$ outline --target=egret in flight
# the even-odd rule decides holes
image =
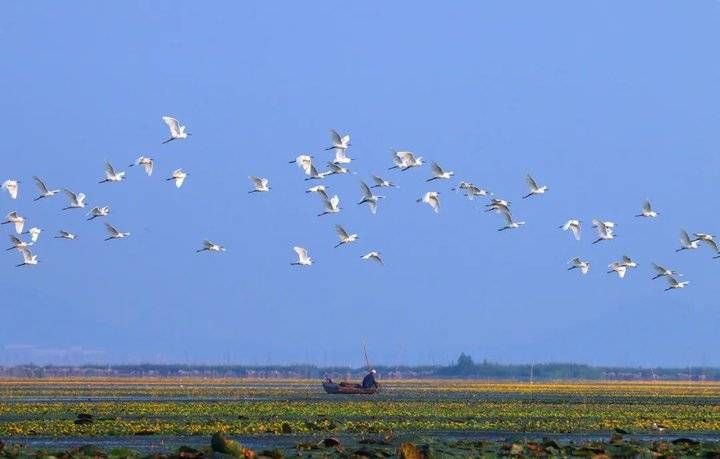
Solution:
[[[222,252],[226,251],[225,247],[208,240],[204,240],[206,241],[203,241],[203,248],[196,250],[196,253],[205,252],[203,251],[216,252]]]
[[[119,182],[125,179],[126,172],[122,171],[118,172],[114,168],[110,162],[106,162],[105,168],[105,172],[106,178],[98,183],[115,182]]]
[[[62,209],[65,210],[79,208],[84,208],[86,205],[85,201],[87,196],[83,193],[76,193],[71,191],[67,189],[63,189],[68,198],[69,202],[68,206]]]
[[[545,193],[549,190],[548,186],[538,186],[537,182],[528,174],[526,178],[527,184],[530,191],[527,195],[523,196],[523,200],[524,199],[528,198],[534,195],[540,195]]]
[[[341,225],[335,225],[336,232],[340,240],[340,242],[333,247],[337,248],[345,244],[348,244],[356,241],[360,237],[356,234],[351,234],[346,231]]]
[[[654,211],[651,204],[649,200],[646,200],[643,205],[641,213],[634,217],[655,218],[660,214],[658,212]]]
[[[418,202],[422,202],[428,204],[432,208],[435,213],[439,213],[440,205],[439,192],[431,191],[432,192],[427,192],[420,198],[415,201]]]
[[[590,262],[582,260],[578,257],[576,257],[569,261],[570,266],[567,270],[579,269],[582,274],[584,275],[588,273],[590,268]]]
[[[9,224],[13,224],[15,228],[17,234],[22,234],[26,219],[20,215],[15,211],[11,211],[13,212],[8,213],[6,217],[6,221],[1,222],[2,225]]]
[[[382,265],[384,265],[380,252],[374,251],[372,251],[362,256],[361,259],[366,260],[374,261]]]
[[[17,199],[19,188],[20,183],[18,180],[10,179],[2,183],[1,187],[7,191],[9,195],[13,200]]]
[[[162,119],[165,123],[169,129],[170,133],[170,138],[161,143],[165,144],[174,140],[179,139],[185,139],[191,134],[186,131],[186,126],[180,124],[178,120],[172,117],[167,116],[163,116]]]
[[[154,161],[152,158],[141,156],[136,159],[134,163],[129,165],[129,167],[142,166],[145,172],[149,176],[151,176],[153,171],[154,165]]]
[[[33,179],[40,193],[34,200],[35,201],[45,198],[51,197],[60,192],[60,190],[50,190],[46,185],[43,180],[36,176],[33,176]]]
[[[313,262],[312,258],[308,254],[308,250],[302,247],[296,246],[293,249],[297,255],[299,261],[291,263],[291,265],[308,266],[312,266]]]

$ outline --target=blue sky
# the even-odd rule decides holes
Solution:
[[[707,248],[677,255],[679,229],[719,233],[720,222],[714,202],[720,167],[718,150],[720,2],[710,1],[466,2],[420,5],[415,2],[338,3],[334,2],[126,2],[4,3],[0,8],[0,53],[3,57],[0,177],[24,180],[18,202],[0,195],[1,214],[17,210],[46,231],[36,247],[40,266],[16,270],[17,253],[0,255],[0,362],[190,362],[362,364],[361,342],[366,341],[374,362],[446,363],[462,352],[501,362],[579,361],[594,364],[665,365],[719,365],[717,261]],[[528,224],[516,232],[497,233],[501,217],[480,212],[484,200],[471,202],[449,190],[454,183],[425,183],[430,168],[390,173],[390,148],[409,149],[514,202],[514,213]],[[338,216],[315,217],[322,207],[290,160],[303,151],[325,161],[329,128],[351,133],[354,175],[327,179],[346,207]],[[105,243],[102,223],[85,221],[80,212],[61,212],[64,196],[33,203],[32,174],[44,177],[50,186],[86,192],[90,203],[112,206],[111,222],[133,234],[127,240]],[[556,228],[570,217],[611,219],[619,223],[617,241],[592,246],[589,224],[581,243]],[[376,217],[359,205],[358,180],[375,172],[397,181],[402,188],[388,191]],[[142,153],[156,159],[156,173],[150,178],[133,169],[125,183],[98,185],[106,158],[122,169]],[[675,266],[693,283],[685,291],[665,292],[663,280],[651,281],[651,261]],[[161,145],[167,134],[161,115],[177,115],[194,135],[187,141]],[[605,274],[605,266],[626,253],[642,264],[623,281]],[[546,196],[523,201],[526,172],[552,188]],[[307,270],[289,266],[296,243],[309,248],[317,264]],[[358,245],[336,249],[335,222],[361,235]],[[594,268],[586,278],[566,270],[566,261],[576,255],[591,260]],[[249,174],[270,177],[272,193],[247,195]],[[442,192],[440,216],[414,200],[430,189]],[[205,237],[225,244],[229,251],[219,256],[194,253]],[[663,215],[653,222],[633,218],[647,197]],[[179,166],[192,173],[180,191],[162,179]],[[358,257],[369,250],[381,250],[387,265],[364,264]],[[49,236],[61,228],[78,232],[77,242],[54,240]]]

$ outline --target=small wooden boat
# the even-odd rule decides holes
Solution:
[[[375,387],[367,389],[358,384],[344,382],[338,383],[325,381],[323,383],[323,387],[326,393],[331,394],[365,394],[369,395],[377,393],[379,391],[379,387]]]

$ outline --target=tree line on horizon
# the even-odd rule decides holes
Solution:
[[[375,367],[381,378],[428,378],[451,379],[500,379],[525,381],[574,380],[720,380],[720,367],[655,368],[598,366],[572,363],[505,364],[486,361],[475,362],[470,355],[462,353],[456,361],[448,365],[379,365]],[[323,378],[327,375],[336,377],[359,378],[368,369],[337,366],[322,367],[310,364],[264,365],[228,365],[157,364],[145,363],[113,365],[104,364],[64,365],[19,365],[0,368],[0,375],[31,377],[85,375],[144,376],[189,376],[198,375],[222,377],[282,377]]]

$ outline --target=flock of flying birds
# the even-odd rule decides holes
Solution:
[[[330,130],[332,145],[324,150],[334,150],[334,156],[327,164],[327,170],[319,171],[313,161],[313,156],[302,154],[290,162],[296,164],[303,171],[306,181],[321,181],[328,176],[351,173],[347,166],[352,160],[347,151],[351,146],[349,134],[341,135],[336,130]],[[23,258],[18,267],[38,265],[39,257],[30,250],[38,241],[43,230],[35,226],[25,230],[26,219],[16,211],[11,211],[1,225],[14,225],[15,233],[10,235],[11,246],[7,250],[17,250]],[[513,218],[510,201],[493,197],[492,193],[469,182],[462,181],[450,190],[462,192],[470,201],[480,197],[489,198],[485,211],[500,214],[503,219],[503,225],[498,231],[518,229],[526,223]],[[63,191],[69,203],[62,210],[86,209],[86,194],[67,189],[50,189],[42,179],[36,176],[32,178],[39,192],[34,201],[52,197]],[[361,199],[358,205],[366,204],[372,214],[376,213],[380,200],[386,198],[373,193],[374,188],[397,188],[397,184],[373,174],[373,185],[360,181]],[[706,233],[693,233],[693,238],[683,229],[680,238],[681,246],[675,251],[695,250],[704,245],[714,251],[714,258],[720,258],[720,251],[713,235]],[[340,213],[342,209],[338,195],[329,195],[325,186],[319,183],[307,189],[305,193],[317,193],[322,200],[323,210],[318,216]],[[393,151],[393,166],[387,169],[405,171],[425,165],[423,158],[409,151]],[[656,274],[653,279],[664,277],[669,282],[666,291],[685,288],[690,282],[677,280],[684,275],[667,267],[652,263]],[[613,240],[615,236],[615,222],[593,219],[592,224],[598,234],[593,244]],[[170,136],[163,144],[176,140],[187,139],[191,134],[174,118],[165,115],[162,119],[170,131]],[[639,265],[626,255],[621,260],[611,263],[607,272],[616,274],[623,279],[628,271]],[[436,213],[441,212],[440,192],[428,191],[416,201],[426,204]],[[106,161],[105,178],[98,183],[117,183],[124,181],[126,173],[115,169],[112,164]],[[528,174],[527,179],[528,192],[522,199],[540,196],[550,191],[547,185],[540,185]],[[334,247],[355,243],[358,239],[358,234],[348,232],[342,225],[334,225],[339,241]],[[425,181],[451,180],[455,172],[443,169],[438,163],[431,163],[431,177]],[[314,263],[306,247],[294,246],[298,260],[290,264],[307,267]],[[250,176],[253,189],[248,193],[263,193],[271,190],[268,178]],[[571,217],[560,229],[571,232],[576,240],[581,239],[582,221]],[[121,231],[115,226],[106,222],[106,241],[130,237],[130,232]],[[154,162],[152,158],[140,156],[129,167],[140,166],[149,177],[153,172]],[[13,201],[18,198],[20,181],[8,178],[2,185]],[[577,257],[569,261],[569,270],[577,269],[584,275],[590,271],[590,262]],[[182,187],[188,175],[183,169],[177,169],[165,180],[173,182],[178,189]],[[98,206],[89,210],[87,220],[109,217],[110,206]],[[226,247],[206,239],[196,252],[224,252]],[[653,219],[659,215],[646,200],[641,212],[635,217]],[[378,251],[371,251],[360,258],[383,264],[382,254]],[[66,230],[60,230],[54,238],[73,240],[78,236]],[[30,240],[22,240],[22,235],[28,235]]]

